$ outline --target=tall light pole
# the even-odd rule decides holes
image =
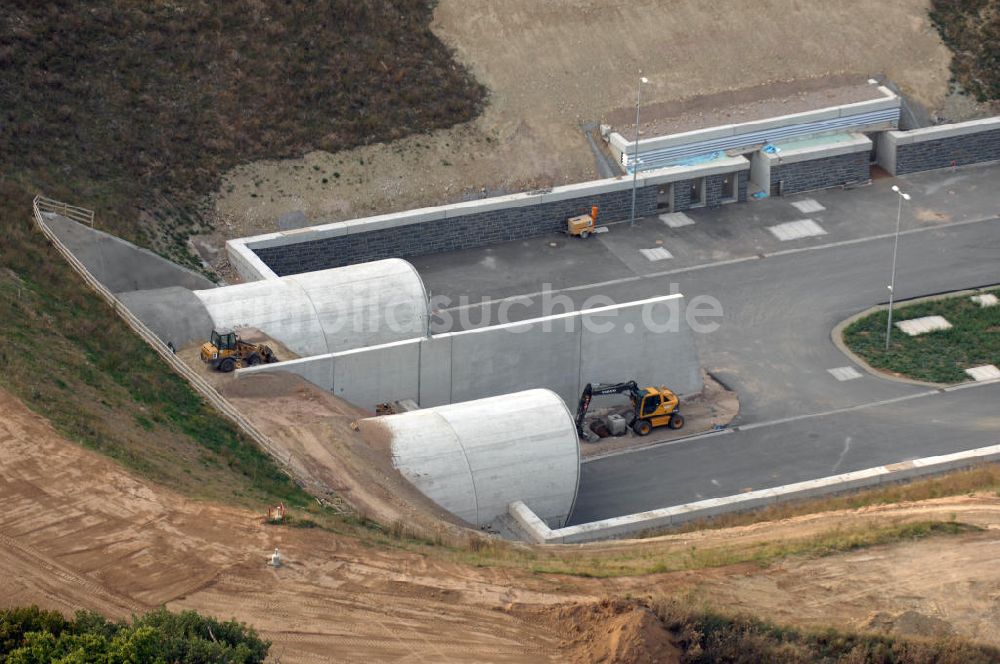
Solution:
[[[636,183],[639,159],[638,147],[639,137],[639,116],[642,84],[648,83],[647,77],[640,77],[637,89],[636,116],[635,132],[634,155],[633,173],[632,194],[630,222],[630,226],[633,226],[635,221],[636,195]]]
[[[910,201],[911,196],[901,191],[897,185],[893,185],[891,189],[897,194],[898,198],[897,215],[892,262],[890,282],[888,288],[890,296],[889,298],[887,330],[885,346],[885,351],[888,352],[890,346],[894,296],[894,287],[897,255],[900,226],[902,201]]]

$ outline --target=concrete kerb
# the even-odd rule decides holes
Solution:
[[[858,320],[880,311],[888,310],[888,304],[883,304],[870,307],[838,323],[831,332],[831,339],[835,346],[851,361],[863,369],[869,374],[878,378],[911,385],[942,389],[972,383],[974,381],[965,381],[961,383],[951,384],[922,381],[901,376],[896,376],[874,368],[863,359],[852,351],[843,340],[843,333],[846,328]],[[996,284],[946,293],[941,293],[928,296],[894,302],[894,309],[922,303],[978,294],[997,288],[1000,284]]]
[[[923,476],[942,473],[1000,460],[1000,444],[961,452],[912,460],[766,489],[679,505],[556,529],[538,526],[539,519],[522,503],[511,503],[508,512],[535,543],[582,543],[649,531],[734,512],[748,511],[773,504],[811,498],[899,482]]]

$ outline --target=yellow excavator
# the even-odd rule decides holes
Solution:
[[[256,344],[244,341],[232,330],[228,329],[212,330],[211,340],[201,346],[200,353],[202,361],[214,369],[226,373],[231,372],[238,366],[252,366],[262,363],[271,363],[279,361],[271,348],[263,344]]]
[[[679,411],[679,400],[675,393],[666,387],[639,387],[635,381],[613,384],[587,384],[579,400],[576,421],[578,434],[584,438],[584,421],[593,396],[626,394],[632,403],[633,415],[630,425],[635,433],[640,436],[648,435],[654,427],[667,426],[672,429],[681,429],[684,424],[684,418]]]

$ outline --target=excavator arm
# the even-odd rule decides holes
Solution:
[[[623,383],[611,384],[587,384],[579,400],[576,421],[578,435],[583,436],[583,425],[593,396],[600,396],[620,394],[627,394],[632,401],[633,407],[637,408],[641,397],[641,393],[635,380]]]

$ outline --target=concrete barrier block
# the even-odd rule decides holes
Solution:
[[[562,541],[560,537],[555,533],[526,505],[520,501],[515,501],[508,506],[508,513],[530,538],[535,543],[544,544]]]

